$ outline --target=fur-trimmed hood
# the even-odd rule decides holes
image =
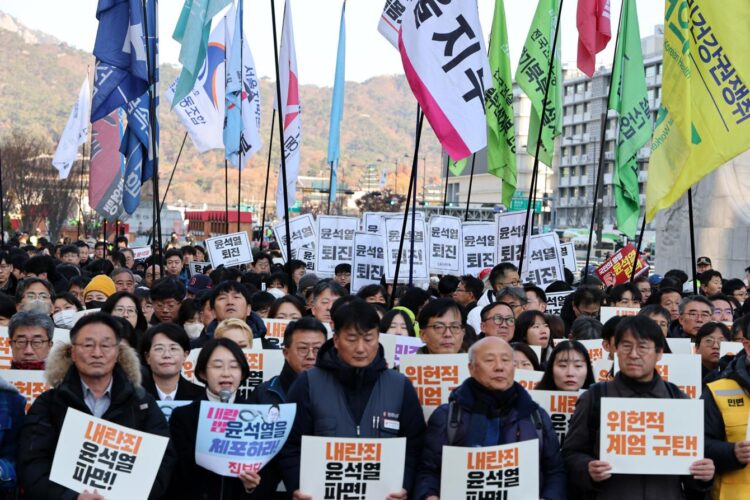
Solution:
[[[54,388],[58,387],[63,381],[73,363],[71,356],[71,351],[72,345],[69,343],[56,343],[46,359],[45,377],[49,385]],[[121,344],[117,363],[123,370],[129,381],[136,386],[140,386],[142,379],[140,361],[135,350],[126,344]]]

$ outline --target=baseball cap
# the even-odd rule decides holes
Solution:
[[[711,265],[712,263],[710,258],[706,256],[702,256],[697,259],[697,265]]]
[[[197,294],[204,290],[211,289],[212,287],[212,281],[209,276],[202,274],[196,274],[191,277],[188,283],[187,288],[188,292],[193,294]]]

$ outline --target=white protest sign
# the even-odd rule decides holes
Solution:
[[[70,330],[63,328],[55,328],[53,334],[53,344],[58,344],[63,343],[70,344]]]
[[[547,314],[559,316],[560,314],[566,297],[572,293],[572,290],[560,292],[546,293],[547,303],[547,307],[545,313]]]
[[[425,419],[429,419],[430,414],[440,405],[447,403],[451,392],[470,376],[468,368],[468,353],[459,353],[461,354],[402,355],[400,360],[401,372],[411,381],[417,392],[420,403],[424,411]]]
[[[27,413],[34,401],[44,392],[50,388],[46,380],[44,370],[22,370],[13,369],[9,370],[4,370],[0,371],[0,377],[17,388],[20,394],[26,398],[27,402],[25,408]]]
[[[589,339],[585,340],[578,340],[587,350],[589,355],[590,360],[592,363],[600,359],[607,358],[609,354],[608,352],[604,350],[602,343],[602,339]]]
[[[10,369],[12,361],[12,353],[10,340],[7,326],[0,326],[0,370],[5,370]]]
[[[609,359],[599,359],[592,362],[592,368],[594,373],[594,377],[597,383],[598,382],[606,381],[610,380],[610,373],[613,369],[614,361]]]
[[[257,350],[243,349],[250,370],[248,378],[244,380],[238,389],[238,394],[243,396],[249,398],[253,390],[260,384],[269,380],[273,377],[279,375],[283,367],[284,361],[283,352],[279,349],[263,349]],[[259,347],[261,342],[256,342]]]
[[[656,363],[656,370],[663,380],[670,382],[678,386],[680,390],[693,399],[700,398],[702,389],[701,364],[701,355],[667,354],[663,354],[661,359]],[[620,371],[619,362],[615,355],[614,372],[615,374]]]
[[[206,249],[211,263],[216,267],[220,266],[229,267],[253,262],[253,258],[248,239],[247,233],[245,231],[216,237],[205,240]]]
[[[440,497],[446,499],[473,499],[488,498],[508,500],[526,500],[539,498],[539,443],[536,439],[511,444],[489,447],[464,447],[444,446],[442,454]]]
[[[461,248],[462,242],[461,219],[457,217],[445,216],[432,216],[430,220],[428,246],[429,268],[430,273],[439,274],[450,274],[458,276],[461,272]]]
[[[142,432],[91,416],[72,408],[68,408],[58,440],[50,474],[50,480],[77,492],[97,490],[109,500],[130,500],[134,498],[148,498],[169,440],[167,437]]]
[[[725,341],[720,344],[720,357],[727,355],[735,355],[742,351],[744,347],[742,342],[735,342]]]
[[[289,220],[291,245],[292,249],[292,259],[302,260],[306,264],[306,268],[311,271],[315,271],[315,259],[314,250],[317,242],[316,229],[316,224],[311,214],[304,214]],[[286,224],[282,222],[273,226],[274,236],[280,247],[283,261],[286,261],[288,253],[286,237]]]
[[[367,500],[381,500],[402,489],[405,463],[406,438],[370,439],[320,437],[302,435],[300,462],[300,490],[314,499],[340,499],[347,498],[349,494],[356,493],[356,498]]]
[[[386,277],[390,280],[394,279],[402,233],[402,217],[385,217],[386,267]],[[426,238],[424,221],[416,219],[414,228],[413,273],[413,280],[425,280],[429,279],[426,256]],[[408,220],[406,232],[404,236],[398,280],[405,280],[409,278],[412,252],[412,238],[411,221]]]
[[[317,260],[316,267],[316,274],[320,277],[333,277],[335,268],[339,263],[352,263],[354,233],[358,230],[358,222],[356,218],[350,217],[319,215],[317,219],[318,227],[317,232],[318,242],[315,247]]]
[[[384,230],[384,221],[386,217],[400,217],[403,221],[403,213],[399,216],[399,212],[365,212],[362,217],[361,230],[365,232],[382,234]],[[416,214],[416,221],[424,221],[424,214],[419,210]],[[406,224],[410,224],[412,212],[408,214],[409,220]]]
[[[600,322],[603,324],[613,317],[618,316],[636,316],[640,312],[640,308],[618,307],[610,307],[604,306],[600,308]]]
[[[540,371],[521,369],[516,369],[514,375],[514,381],[518,383],[525,389],[529,391],[533,390],[544,374],[544,372]]]
[[[559,239],[557,233],[546,233],[529,237],[529,242],[525,252],[525,262],[523,270],[524,274],[521,281],[533,283],[544,289],[548,285],[555,281],[564,280],[564,274],[560,252]]]
[[[196,464],[219,475],[236,478],[243,471],[258,471],[269,462],[282,448],[287,439],[293,424],[296,412],[296,404],[266,405],[231,404],[208,401],[201,401],[200,406],[195,453]]]
[[[190,400],[157,400],[156,402],[157,404],[164,414],[165,417],[168,423],[169,422],[174,409],[182,406],[186,406],[194,402]]]
[[[400,365],[401,356],[411,354],[415,354],[417,350],[425,344],[419,338],[400,335],[381,333],[379,337],[379,341],[384,350],[384,357],[387,363],[388,367],[392,368]]]
[[[133,248],[129,249],[133,252],[134,259],[135,261],[142,260],[146,259],[152,255],[152,251],[150,247],[140,247],[138,248]]]
[[[525,224],[525,211],[518,211],[499,214],[495,214],[495,218],[497,241],[497,259],[496,263],[511,262],[518,268],[520,257],[520,252],[522,243]]]
[[[210,262],[204,262],[192,261],[188,263],[190,277],[201,274],[205,274],[206,269],[213,267]]]
[[[281,348],[283,344],[284,331],[292,320],[278,319],[264,318],[263,320],[266,327],[265,339],[275,346]]]
[[[461,274],[469,274],[476,277],[483,269],[493,267],[497,261],[497,239],[495,233],[495,225],[490,222],[464,222],[462,225],[462,240],[461,248],[462,270]]]
[[[531,390],[529,393],[533,400],[539,404],[549,415],[553,426],[558,436],[561,447],[569,428],[570,420],[574,412],[579,395],[577,391],[561,391]]]
[[[574,273],[577,271],[577,258],[574,243],[570,242],[565,243],[561,243],[560,248],[563,266],[569,270]]]
[[[361,232],[356,232],[354,238],[354,252],[352,270],[351,293],[355,294],[363,287],[372,284],[379,284],[385,272],[385,241],[382,234]]]
[[[181,372],[182,376],[188,380],[199,385],[203,385],[202,382],[198,381],[195,377],[194,371],[198,356],[202,348],[195,348],[191,349],[183,364]]]
[[[624,398],[602,397],[601,401],[600,440],[599,460],[607,462],[612,466],[611,474],[622,474],[688,475],[690,464],[703,458],[704,446],[704,405],[702,400],[638,398]]]
[[[688,338],[666,338],[667,343],[672,354],[684,354],[689,355],[694,354],[693,345],[692,340]]]

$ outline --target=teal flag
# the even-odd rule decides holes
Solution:
[[[649,142],[653,129],[650,117],[648,96],[635,0],[624,0],[620,23],[611,82],[612,86],[608,107],[616,111],[619,117],[618,124],[618,133],[613,181],[618,229],[631,238],[635,238],[640,212],[640,194],[639,190],[637,152]]]
[[[559,0],[540,0],[537,8],[524,46],[515,77],[519,86],[530,99],[532,106],[528,133],[527,148],[528,155],[535,156],[540,127],[543,127],[539,155],[539,161],[551,167],[554,154],[554,139],[562,132],[562,78],[559,54],[561,49],[558,32],[555,54],[551,54],[559,13]],[[546,109],[543,103],[550,64],[554,64],[548,92]],[[545,114],[542,121],[543,109]]]
[[[231,0],[185,0],[182,10],[172,37],[181,44],[179,60],[183,67],[175,90],[175,94],[172,102],[173,106],[188,95],[195,85],[198,73],[206,57],[212,18],[231,2]]]
[[[340,155],[340,129],[344,106],[346,44],[345,13],[346,1],[344,1],[341,12],[339,36],[332,102],[329,129],[328,156],[328,161],[332,168],[329,197],[331,201],[336,201],[337,171]]]
[[[492,75],[493,87],[486,91],[486,117],[489,130],[488,137],[488,172],[502,179],[502,202],[508,208],[516,188],[517,180],[512,80],[504,4],[504,0],[496,0],[490,39],[489,52],[489,63]]]

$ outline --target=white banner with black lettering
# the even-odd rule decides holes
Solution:
[[[462,222],[460,218],[449,216],[434,216],[430,218],[429,233],[429,242],[428,246],[429,268],[430,273],[437,274],[446,274],[459,275],[461,272],[461,226]]]
[[[247,234],[245,231],[216,237],[205,240],[206,249],[208,253],[211,263],[216,267],[222,265],[225,267],[236,266],[254,261],[252,255]]]
[[[354,234],[357,230],[359,223],[356,218],[350,217],[321,215],[317,217],[318,228],[317,232],[318,238],[318,243],[316,247],[316,254],[317,258],[316,273],[319,277],[333,277],[336,265],[343,263],[352,264],[352,253]]]
[[[403,221],[403,216],[385,218],[386,252],[386,276],[390,281],[395,277],[395,273]],[[413,280],[425,280],[429,279],[426,256],[425,221],[417,219],[415,223],[413,253]],[[409,278],[412,249],[412,229],[411,220],[409,220],[406,227],[398,279],[405,280]]]
[[[531,236],[525,252],[523,271],[525,275],[522,280],[524,282],[531,282],[544,289],[546,286],[555,281],[564,280],[564,275],[560,248],[559,239],[556,233],[547,233],[543,234]]]
[[[350,288],[352,295],[356,293],[363,287],[372,284],[379,284],[385,272],[385,241],[383,235],[379,234],[363,232],[356,232],[354,236],[354,245],[351,284]]]
[[[462,267],[462,274],[469,274],[476,277],[483,269],[493,267],[497,260],[497,251],[495,231],[495,224],[488,222],[464,222],[462,225],[462,243],[461,247]]]
[[[315,271],[315,246],[317,242],[316,225],[312,215],[310,214],[305,214],[291,219],[290,218],[289,223],[291,235],[292,259],[302,260],[306,264],[306,268],[310,271]],[[286,262],[288,253],[286,241],[286,230],[285,223],[282,222],[273,226],[274,236],[279,244],[284,262]]]
[[[520,254],[525,224],[525,211],[518,211],[499,214],[495,215],[496,230],[497,238],[497,263],[511,262],[518,267],[520,258]]]

